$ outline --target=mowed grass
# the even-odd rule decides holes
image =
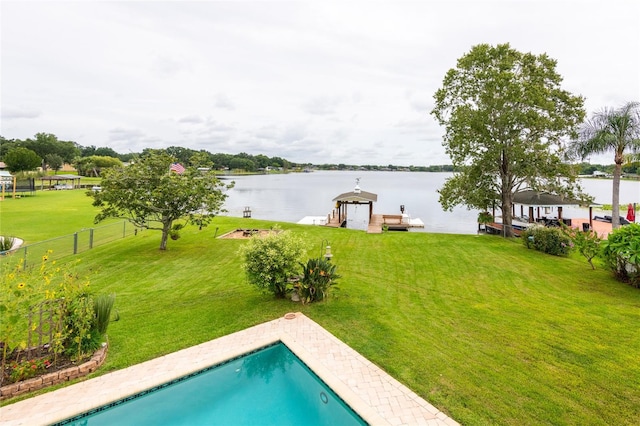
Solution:
[[[71,234],[83,228],[88,228],[98,226],[93,223],[94,218],[99,210],[91,205],[92,199],[86,195],[86,190],[76,190],[54,191],[37,191],[35,196],[28,195],[15,199],[7,197],[0,202],[0,235],[14,236],[23,239],[27,245],[45,240]],[[113,223],[110,220],[103,223]]]
[[[525,249],[518,240],[510,241],[491,236],[403,233],[367,234],[362,231],[282,224],[283,228],[305,235],[311,257],[321,255],[322,240],[330,241],[340,275],[339,288],[327,302],[305,306],[265,295],[246,283],[237,250],[245,241],[213,238],[238,227],[267,228],[274,222],[218,217],[207,229],[185,228],[181,240],[169,242],[169,251],[159,252],[159,232],[146,231],[81,254],[80,271],[90,275],[94,292],[115,293],[120,320],[109,326],[109,356],[99,375],[271,320],[291,311],[301,311],[430,402],[463,424],[560,424],[573,425],[636,424],[640,414],[640,291],[614,280],[606,270],[592,271],[587,263],[577,258],[559,258]],[[18,217],[11,211],[22,199],[3,203],[2,224],[23,232],[10,218]],[[60,191],[47,198],[50,205],[69,205],[76,191]],[[95,214],[86,197],[86,213],[78,213],[77,221],[91,220]],[[41,220],[37,209],[29,223]]]

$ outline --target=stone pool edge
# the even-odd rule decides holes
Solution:
[[[292,319],[280,318],[139,364],[12,404],[0,408],[0,419],[3,425],[10,426],[56,423],[145,390],[281,341],[304,362],[352,408],[370,424],[409,424],[458,425],[455,421],[405,387],[302,313],[296,313]]]

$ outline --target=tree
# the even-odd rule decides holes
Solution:
[[[206,150],[202,150],[194,153],[189,160],[189,164],[197,168],[213,168],[213,163],[211,160],[210,154]]]
[[[202,172],[190,167],[181,174],[170,171],[170,165],[175,161],[174,157],[159,151],[149,151],[146,155],[127,167],[108,168],[104,170],[101,183],[101,191],[91,191],[87,193],[94,198],[93,205],[102,209],[95,219],[96,223],[110,217],[124,218],[140,228],[162,231],[160,250],[166,250],[169,235],[177,236],[177,232],[185,224],[194,224],[202,227],[207,226],[215,214],[219,213],[227,196],[222,190],[232,187],[233,183],[226,185],[220,182],[212,172]],[[184,223],[173,223],[184,219]]]
[[[518,52],[506,44],[494,46],[482,44],[474,47],[457,61],[457,67],[449,70],[444,78],[443,85],[435,94],[435,107],[431,112],[441,125],[445,126],[444,146],[457,172],[453,177],[447,180],[440,192],[439,201],[445,209],[451,210],[455,204],[485,210],[496,201],[501,205],[505,236],[511,236],[513,194],[521,189],[545,190],[563,195],[583,198],[573,170],[562,161],[564,147],[563,137],[574,134],[576,126],[584,119],[583,98],[560,89],[562,78],[555,70],[556,62],[545,54],[539,55]]]
[[[36,152],[41,158],[45,158],[47,154],[56,154],[63,158],[64,162],[71,163],[73,159],[81,154],[81,151],[76,143],[65,141],[59,141],[56,135],[44,133],[37,133],[35,136],[35,140],[29,139],[24,141],[23,146]]]
[[[93,155],[88,157],[76,158],[74,164],[80,176],[100,176],[103,169],[114,167],[122,167],[122,162],[117,158],[106,156]]]
[[[49,168],[50,168],[56,172],[63,166],[64,161],[62,157],[57,154],[47,154],[44,159],[45,165]]]
[[[10,150],[4,155],[4,161],[10,172],[16,172],[33,170],[42,165],[42,159],[32,150],[22,147],[18,147]]]
[[[612,199],[612,226],[614,230],[620,226],[619,197],[620,181],[622,166],[625,162],[625,150],[637,154],[640,150],[640,102],[630,102],[617,109],[611,108],[605,108],[593,114],[591,119],[584,122],[579,129],[579,136],[571,144],[570,154],[583,159],[592,154],[599,154],[614,151],[614,163]]]

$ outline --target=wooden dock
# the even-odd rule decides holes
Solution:
[[[377,214],[373,214],[370,221],[369,222],[367,230],[367,233],[374,234],[381,234],[382,232],[383,219],[383,215]]]
[[[402,215],[372,214],[367,227],[367,233],[376,234],[382,233],[385,226],[390,230],[401,231],[407,231],[413,227],[425,227],[421,220],[417,219],[410,219],[408,223],[404,219]],[[331,214],[327,215],[325,226],[337,228],[340,227],[346,227],[346,217],[342,217],[342,221],[339,220],[337,212],[334,210]]]
[[[346,220],[344,217],[342,221],[340,221],[338,216],[335,212],[335,211],[331,214],[327,215],[327,219],[328,219],[325,225],[325,226],[337,228],[341,227],[346,226]]]

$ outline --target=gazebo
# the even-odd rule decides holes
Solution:
[[[344,193],[339,195],[332,200],[336,202],[336,207],[338,211],[338,223],[342,224],[346,222],[347,214],[347,208],[350,204],[354,205],[369,204],[369,219],[370,221],[373,214],[373,202],[377,202],[377,194],[372,193],[361,190],[359,186],[359,177],[356,181],[356,185],[353,191]]]
[[[522,210],[525,205],[529,207],[528,212],[529,222],[534,223],[534,207],[537,207],[537,218],[540,219],[540,207],[557,207],[558,211],[558,221],[562,221],[562,206],[569,205],[575,206],[580,205],[579,201],[563,197],[559,195],[531,190],[524,190],[514,194],[513,203],[521,205],[521,215],[522,217],[524,212]],[[515,213],[515,205],[514,207],[514,215]]]

